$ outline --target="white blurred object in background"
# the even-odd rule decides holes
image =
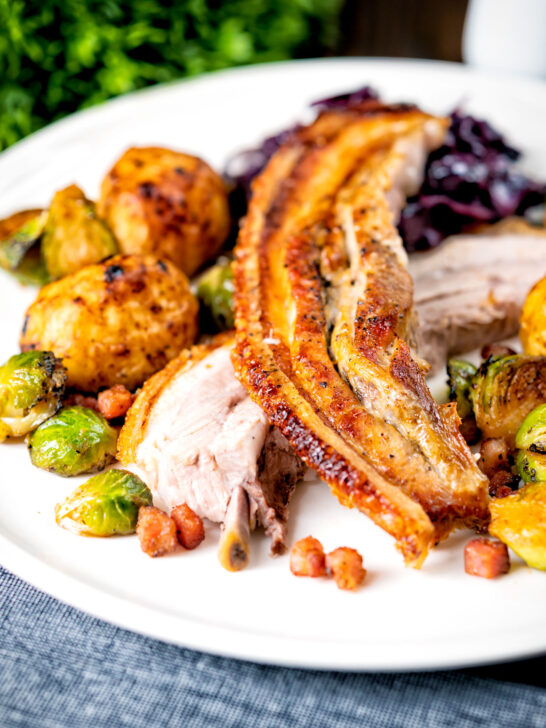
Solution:
[[[483,69],[505,71],[530,75],[546,78],[546,0],[470,0],[463,35],[463,59],[471,65]]]

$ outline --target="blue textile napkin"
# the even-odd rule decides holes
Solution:
[[[546,728],[546,658],[481,670],[412,674],[369,674],[311,671],[264,666],[212,656],[156,641],[116,627],[62,604],[0,568],[0,728],[115,728],[200,727],[245,728],[331,728],[469,728],[489,726],[496,728]]]

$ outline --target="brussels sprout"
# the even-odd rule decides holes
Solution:
[[[541,482],[546,481],[546,404],[542,404],[531,411],[524,420],[516,434],[515,443],[519,451],[516,458],[516,463],[519,475],[526,482]]]
[[[61,398],[64,392],[66,377],[66,370],[51,351],[30,351],[12,356],[0,369],[0,442],[9,436],[19,437],[26,434],[56,413],[61,405]]]
[[[513,445],[516,433],[525,417],[538,405],[546,402],[546,358],[520,355],[510,355],[501,357],[488,359],[482,364],[472,379],[471,397],[476,423],[486,438],[505,438],[509,445]]]
[[[546,481],[546,455],[528,450],[519,450],[516,459],[516,466],[519,475],[524,482],[542,482]]]
[[[15,275],[24,284],[42,285],[48,282],[49,278],[41,257],[39,245],[47,217],[47,211],[31,210],[18,213],[0,222],[0,266]]]
[[[492,500],[490,506],[492,516],[489,531],[507,545],[530,566],[537,569],[546,570],[546,485],[540,484],[528,484],[513,494],[506,497]]]
[[[529,449],[539,453],[546,453],[546,403],[538,406],[529,413],[521,425],[517,433],[515,443],[517,448],[522,449]]]
[[[31,248],[17,269],[12,272],[16,279],[24,285],[30,285],[42,287],[51,281],[51,279],[41,256],[40,246],[36,246]]]
[[[93,476],[71,494],[64,503],[57,505],[55,510],[57,523],[63,527],[80,534],[98,536],[111,536],[117,534],[130,534],[135,532],[140,507],[153,504],[151,492],[141,479],[127,471],[113,469]]]
[[[28,438],[28,446],[32,462],[37,467],[57,473],[63,476],[70,476],[97,471],[103,468],[115,458],[118,431],[111,427],[103,416],[93,410],[80,406],[66,407],[38,427]]]
[[[231,329],[234,325],[233,296],[234,287],[233,282],[233,273],[230,259],[223,257],[218,259],[217,263],[202,274],[198,282],[196,293],[202,305],[217,328],[221,330]]]
[[[112,235],[106,226],[96,215],[94,203],[86,199],[81,189],[73,184],[55,194],[50,206],[42,241],[42,255],[48,272],[52,278],[56,279],[74,272],[88,265],[96,263],[117,253],[118,247]]]
[[[449,396],[450,401],[455,401],[457,404],[457,410],[461,419],[473,414],[473,409],[470,396],[471,390],[472,380],[477,371],[476,367],[467,361],[454,359],[450,359],[447,364],[448,384],[450,389]]]

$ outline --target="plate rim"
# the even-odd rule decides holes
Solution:
[[[1,565],[17,577],[22,579],[49,596],[98,619],[149,638],[222,657],[272,666],[323,671],[400,673],[405,672],[429,672],[477,667],[537,657],[546,654],[546,634],[542,643],[537,643],[536,635],[527,634],[528,644],[521,637],[519,632],[510,632],[510,644],[499,640],[492,649],[490,643],[479,650],[474,649],[470,659],[460,653],[455,659],[449,650],[454,643],[435,640],[424,645],[420,640],[404,643],[407,648],[415,648],[411,654],[422,654],[421,660],[401,655],[400,650],[390,643],[370,645],[372,654],[363,659],[362,644],[351,645],[347,642],[334,640],[317,643],[314,639],[270,634],[258,634],[240,629],[197,622],[186,617],[157,612],[154,608],[125,599],[105,589],[101,589],[49,564],[0,534]],[[295,656],[294,645],[302,657]]]
[[[0,532],[0,563],[11,572],[56,599],[100,619],[151,638],[229,658],[285,667],[324,670],[397,672],[442,670],[483,665],[538,656],[546,652],[546,636],[537,644],[536,634],[528,645],[518,631],[510,633],[510,642],[481,645],[469,658],[461,654],[456,657],[446,649],[451,643],[436,641],[432,649],[423,650],[423,643],[407,643],[421,646],[411,657],[396,651],[396,659],[388,655],[394,645],[372,645],[371,654],[363,655],[361,642],[357,644],[358,652],[345,641],[318,642],[310,638],[265,634],[258,636],[254,633],[226,626],[198,624],[185,616],[161,613],[159,620],[157,610],[147,605],[133,602],[68,573],[33,554]],[[546,92],[546,82],[511,74],[480,71],[461,64],[423,59],[341,58],[290,60],[225,69],[138,90],[107,101],[95,107],[81,110],[44,127],[0,154],[0,161],[6,160],[41,141],[44,136],[62,134],[65,126],[73,128],[86,124],[95,117],[138,102],[144,96],[149,97],[182,87],[221,82],[222,78],[264,74],[295,65],[313,67],[336,64],[367,67],[416,67],[474,77],[486,81],[490,79],[515,81],[530,93],[539,89],[541,93]],[[292,650],[284,650],[289,642]]]
[[[77,110],[62,118],[54,121],[39,129],[0,152],[0,158],[4,159],[34,143],[44,135],[56,133],[66,125],[71,125],[104,113],[111,108],[129,105],[144,96],[162,94],[165,90],[190,85],[212,83],[218,79],[272,72],[280,68],[292,66],[314,66],[340,64],[357,65],[422,67],[447,73],[464,74],[486,81],[517,81],[518,85],[531,91],[546,93],[546,79],[535,78],[515,73],[478,69],[463,63],[430,59],[414,58],[368,57],[343,57],[337,56],[330,58],[308,58],[285,60],[246,65],[206,72],[197,75],[145,87],[106,100],[94,106]]]

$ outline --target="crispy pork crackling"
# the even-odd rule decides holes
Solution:
[[[359,508],[393,536],[407,564],[419,567],[430,548],[457,526],[483,527],[488,521],[487,485],[458,429],[459,420],[453,405],[437,406],[425,384],[423,363],[411,354],[415,325],[412,284],[396,223],[406,196],[418,190],[427,154],[443,140],[447,122],[408,106],[386,107],[374,101],[347,109],[323,112],[314,123],[297,131],[275,155],[254,182],[249,209],[236,246],[236,345],[232,356],[236,373],[250,394],[309,466],[325,479],[342,503]]]

